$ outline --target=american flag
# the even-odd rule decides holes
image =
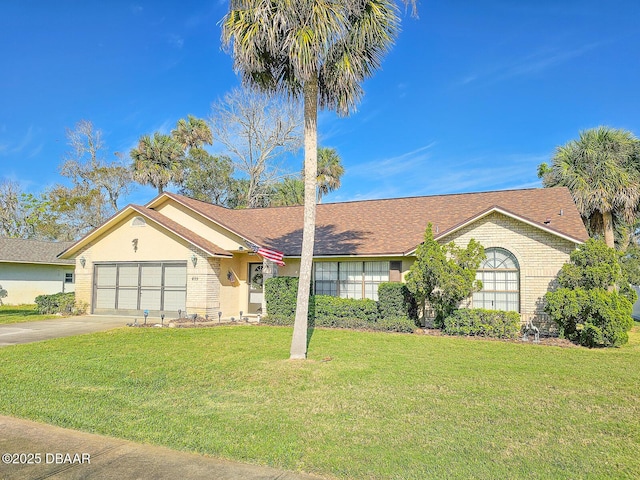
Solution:
[[[272,261],[280,266],[284,266],[286,264],[283,260],[284,254],[278,251],[261,247],[248,241],[246,241],[247,246],[253,251],[262,257]]]

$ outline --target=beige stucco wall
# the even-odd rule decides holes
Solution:
[[[98,262],[154,262],[181,261],[187,263],[187,290],[186,307],[188,313],[193,313],[215,315],[220,307],[220,284],[221,258],[211,258],[204,252],[163,228],[155,225],[149,220],[145,226],[132,226],[131,222],[137,214],[132,212],[76,254],[76,292],[77,300],[92,304],[92,293],[94,264]],[[196,265],[191,261],[194,254],[197,260]],[[81,266],[81,258],[85,259],[85,266]],[[137,249],[133,243],[133,239],[137,239]]]
[[[457,245],[466,246],[472,237],[486,248],[499,247],[508,250],[517,258],[520,268],[520,305],[523,322],[531,318],[537,326],[541,326],[546,331],[553,331],[554,327],[543,310],[543,297],[548,290],[556,285],[556,277],[563,264],[569,261],[569,255],[576,248],[576,244],[497,212],[491,214],[443,239],[444,242],[454,241]]]
[[[189,209],[171,199],[167,199],[167,201],[156,208],[157,211],[170,218],[195,233],[212,242],[216,245],[223,249],[231,251],[236,251],[241,247],[246,250],[247,247],[241,238],[213,222],[201,216]]]
[[[74,292],[76,283],[65,283],[65,273],[74,273],[74,265],[56,265],[13,263],[0,263],[0,286],[7,291],[7,297],[0,299],[3,303],[8,305],[31,304],[35,303],[35,296],[63,292]]]

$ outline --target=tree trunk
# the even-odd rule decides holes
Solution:
[[[305,184],[304,203],[304,220],[302,248],[295,321],[290,354],[290,359],[306,359],[307,343],[308,312],[315,233],[317,158],[317,114],[318,92],[317,80],[313,79],[304,85],[304,147],[305,151],[304,168],[305,172],[304,179]]]
[[[614,234],[613,223],[612,212],[608,211],[609,212],[602,212],[602,216],[604,233],[604,238],[606,245],[612,248],[615,248]]]

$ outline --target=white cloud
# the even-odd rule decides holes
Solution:
[[[473,72],[468,74],[458,81],[454,82],[454,86],[459,87],[478,83],[491,84],[507,80],[516,77],[537,74],[582,56],[606,43],[607,42],[596,42],[571,49],[550,48],[540,49],[527,55],[522,56],[515,60],[492,66],[479,71]]]
[[[414,150],[392,157],[361,163],[350,167],[348,171],[350,175],[365,177],[389,177],[403,175],[407,174],[422,166],[426,165],[426,161],[430,156],[428,152],[435,144],[434,142]]]

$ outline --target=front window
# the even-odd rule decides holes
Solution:
[[[473,307],[494,310],[513,311],[520,312],[519,265],[514,255],[507,250],[500,248],[490,248],[485,250],[486,258],[480,266],[476,274],[476,279],[482,281],[483,287],[481,291],[473,294]]]
[[[378,300],[378,284],[389,281],[389,262],[379,262],[375,261],[365,262],[319,262],[314,264],[314,293],[318,295],[328,295],[358,299],[366,298]]]

